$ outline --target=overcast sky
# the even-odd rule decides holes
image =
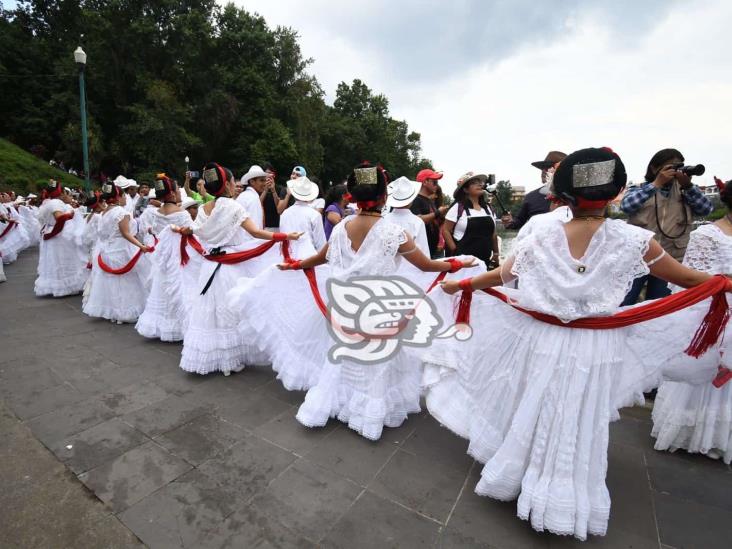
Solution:
[[[554,148],[568,153],[587,146],[611,146],[624,160],[631,180],[641,180],[650,157],[661,148],[678,147],[689,162],[706,164],[708,172],[700,181],[711,181],[712,175],[732,179],[732,61],[729,34],[732,23],[732,2],[721,0],[668,1],[520,0],[455,0],[451,1],[379,0],[338,2],[330,0],[237,0],[237,4],[264,16],[271,26],[284,25],[298,30],[304,55],[315,59],[309,70],[318,78],[331,103],[338,82],[359,78],[390,99],[392,116],[409,121],[410,128],[421,133],[424,153],[451,183],[465,170],[482,171],[530,188],[539,186],[539,171],[529,165]]]

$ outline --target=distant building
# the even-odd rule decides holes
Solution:
[[[709,183],[705,184],[700,182],[699,186],[700,190],[704,193],[704,195],[710,198],[717,197],[719,196],[719,191],[717,188],[715,183]]]
[[[523,201],[526,193],[526,190],[524,186],[511,186],[511,199],[514,203]]]

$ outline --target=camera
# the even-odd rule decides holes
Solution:
[[[190,171],[188,172],[190,179],[199,179],[200,177],[200,172],[198,171]]]
[[[676,171],[680,171],[689,177],[694,176],[702,176],[705,172],[705,166],[701,164],[695,165],[684,165],[682,162],[677,164],[673,164],[672,166]]]

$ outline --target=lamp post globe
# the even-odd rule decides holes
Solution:
[[[86,63],[87,56],[83,49],[79,46],[74,52],[74,58],[76,63],[80,65],[85,65]]]
[[[82,148],[83,154],[85,191],[89,193],[91,189],[90,184],[89,158],[88,151],[87,121],[86,110],[85,87],[84,71],[87,59],[87,55],[80,46],[74,52],[74,59],[79,69],[80,108],[81,118]]]

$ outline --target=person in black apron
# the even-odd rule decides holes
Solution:
[[[494,267],[498,266],[498,244],[495,219],[485,199],[484,191],[487,175],[468,173],[459,178],[457,188],[454,194],[455,203],[446,216],[446,220],[443,229],[446,245],[451,255],[471,255],[485,262],[486,266]],[[462,217],[467,217],[465,230],[461,238],[455,239],[455,227]],[[471,215],[471,210],[483,210],[486,215],[482,216]]]

